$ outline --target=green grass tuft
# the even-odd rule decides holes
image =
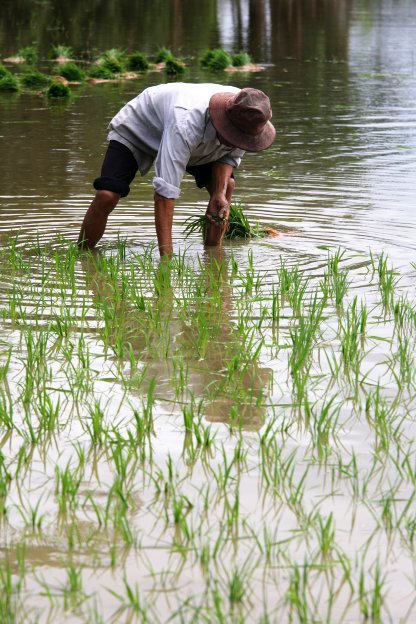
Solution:
[[[149,62],[144,54],[139,51],[137,51],[128,56],[126,65],[128,70],[140,72],[146,72],[149,68]]]
[[[88,76],[91,78],[106,80],[110,80],[115,78],[116,74],[107,67],[103,65],[93,65],[88,72]]]
[[[73,50],[71,47],[59,44],[53,46],[50,55],[50,59],[64,58],[68,59],[73,57]]]
[[[0,64],[0,79],[10,74],[9,70],[1,63]]]
[[[38,51],[36,47],[34,46],[28,46],[18,50],[16,56],[19,57],[23,58],[27,64],[34,65],[38,62]]]
[[[31,89],[40,89],[47,86],[50,81],[50,77],[36,70],[31,72],[26,73],[21,76],[21,82],[26,88]]]
[[[85,80],[85,72],[75,63],[71,61],[59,65],[56,69],[56,73],[62,76],[67,80],[73,82],[79,82]]]
[[[98,65],[102,66],[109,70],[114,74],[120,73],[124,71],[126,66],[126,57],[124,52],[118,49],[113,48],[106,51],[98,58]]]
[[[19,91],[19,85],[17,79],[10,73],[5,74],[0,80],[0,91],[15,92]]]
[[[232,63],[233,67],[243,67],[241,66],[249,65],[253,62],[251,57],[248,53],[244,52],[240,52],[240,53],[232,55]]]
[[[166,75],[170,77],[174,77],[183,76],[186,72],[186,68],[185,64],[181,61],[177,59],[173,58],[167,58],[165,65],[165,71]]]
[[[217,49],[211,49],[204,51],[199,60],[200,66],[205,69],[208,69],[214,71],[219,71],[224,70],[228,67],[232,65],[232,57],[224,50],[219,48]]]
[[[168,59],[173,58],[173,56],[172,52],[168,49],[164,47],[162,47],[157,50],[155,58],[155,62],[158,63],[162,63],[167,61]]]
[[[69,97],[72,94],[70,89],[67,85],[57,82],[53,82],[49,87],[47,91],[47,97],[51,99],[61,99]]]

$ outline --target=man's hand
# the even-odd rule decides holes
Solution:
[[[230,206],[225,194],[216,194],[211,197],[207,208],[206,215],[209,222],[219,225],[224,221],[228,221],[230,209]]]
[[[206,188],[210,194],[210,198],[206,213],[207,221],[205,229],[204,238],[205,245],[210,246],[216,246],[220,245],[227,229],[230,209],[230,203],[234,186],[234,181],[232,177],[233,170],[232,166],[225,163],[218,162],[213,164],[212,171],[212,181]]]

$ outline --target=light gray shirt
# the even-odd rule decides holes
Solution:
[[[237,168],[245,151],[235,148],[230,148],[220,143],[209,115],[209,100],[215,92],[238,92],[239,88],[213,84],[169,83],[148,88],[135,98],[127,103],[110,122],[108,139],[120,141],[131,150],[135,157],[142,175],[148,172],[153,162],[155,170],[153,185],[156,192],[163,197],[175,199],[180,196],[180,185],[187,166],[201,165],[212,162],[223,162]]]

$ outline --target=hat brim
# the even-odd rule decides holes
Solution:
[[[255,135],[251,135],[244,132],[231,123],[226,113],[226,109],[228,102],[234,98],[236,94],[228,92],[220,92],[211,96],[209,103],[209,112],[211,120],[215,128],[218,132],[227,142],[235,147],[245,151],[254,152],[261,151],[270,147],[275,138],[276,131],[272,123],[268,121],[260,133]]]

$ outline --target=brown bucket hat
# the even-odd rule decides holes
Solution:
[[[276,131],[271,122],[272,112],[269,98],[264,92],[253,88],[243,88],[237,93],[219,92],[210,97],[209,112],[213,125],[220,135],[229,143],[237,148],[251,152],[261,151],[269,147],[274,142]]]

